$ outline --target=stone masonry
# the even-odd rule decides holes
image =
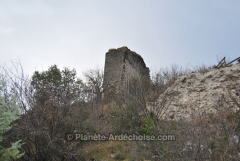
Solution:
[[[150,79],[149,73],[149,69],[146,65],[142,57],[138,54],[130,50],[126,47],[120,47],[122,48],[115,49],[111,49],[106,53],[105,60],[104,77],[103,86],[106,87],[110,85],[114,86],[119,89],[119,88],[124,89],[128,88],[129,84],[129,80],[131,80],[131,78],[140,78],[145,77],[149,79]]]

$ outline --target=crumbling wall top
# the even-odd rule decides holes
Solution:
[[[125,86],[124,89],[127,85],[129,80],[133,77],[139,76],[144,77],[150,78],[149,75],[149,69],[146,65],[143,59],[140,55],[133,51],[132,51],[125,46],[115,49],[109,49],[109,50],[106,54],[105,60],[104,79],[104,85],[111,84],[117,86],[115,87]]]
[[[134,51],[132,51],[126,46],[122,46],[124,47],[116,48],[112,48],[107,51],[110,52],[114,52],[118,51],[118,52],[122,51],[123,53],[127,51],[128,52],[132,54],[138,58],[139,60],[143,62],[144,67],[146,67],[147,69],[147,67],[142,57],[140,57],[142,56],[138,54]]]

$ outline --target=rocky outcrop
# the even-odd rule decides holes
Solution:
[[[164,119],[172,119],[176,120],[183,119],[189,119],[193,116],[200,115],[206,115],[216,114],[219,110],[217,105],[216,107],[216,101],[221,97],[228,91],[232,92],[230,93],[238,102],[234,102],[231,98],[225,98],[227,103],[233,107],[232,110],[234,111],[238,109],[235,103],[239,103],[239,95],[234,89],[233,86],[234,83],[240,83],[240,63],[224,68],[216,69],[210,69],[210,71],[204,74],[196,73],[192,73],[185,76],[179,77],[174,84],[165,91],[159,98],[156,102],[151,102],[147,103],[147,109],[154,112],[155,114]]]

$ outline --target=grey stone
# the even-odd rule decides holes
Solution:
[[[111,154],[112,155],[110,155],[112,159],[113,157],[113,160],[116,156],[116,154]]]
[[[138,54],[132,51],[126,47],[120,47],[122,48],[115,49],[111,49],[106,53],[105,60],[104,77],[103,86],[105,89],[108,85],[117,87],[118,88],[128,89],[129,84],[129,80],[133,78],[142,78],[146,78],[146,80],[150,80],[149,69],[146,65],[142,57]]]
[[[240,63],[230,66],[232,67],[227,67],[219,69],[212,69],[207,73],[203,74],[197,73],[192,73],[188,75],[178,78],[175,83],[166,90],[159,98],[156,102],[162,102],[164,97],[168,95],[170,91],[175,91],[174,99],[171,103],[169,98],[166,103],[168,109],[162,109],[166,112],[160,117],[163,119],[176,120],[181,119],[190,119],[190,115],[194,116],[200,113],[204,113],[204,115],[208,115],[217,113],[216,104],[217,99],[221,96],[225,89],[231,92],[231,85],[233,79],[240,83]],[[151,111],[155,112],[159,110],[160,105],[152,103],[150,107],[147,103],[147,109]],[[236,93],[237,92],[232,91],[233,97],[239,97],[240,94]],[[233,111],[236,111],[238,109],[237,105],[233,104]],[[231,102],[229,97],[224,99],[230,103]],[[239,101],[238,103],[240,104],[240,99],[236,99]],[[174,111],[175,115],[171,112]]]

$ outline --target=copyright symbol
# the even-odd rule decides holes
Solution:
[[[73,134],[66,134],[66,140],[70,141],[73,140]]]

